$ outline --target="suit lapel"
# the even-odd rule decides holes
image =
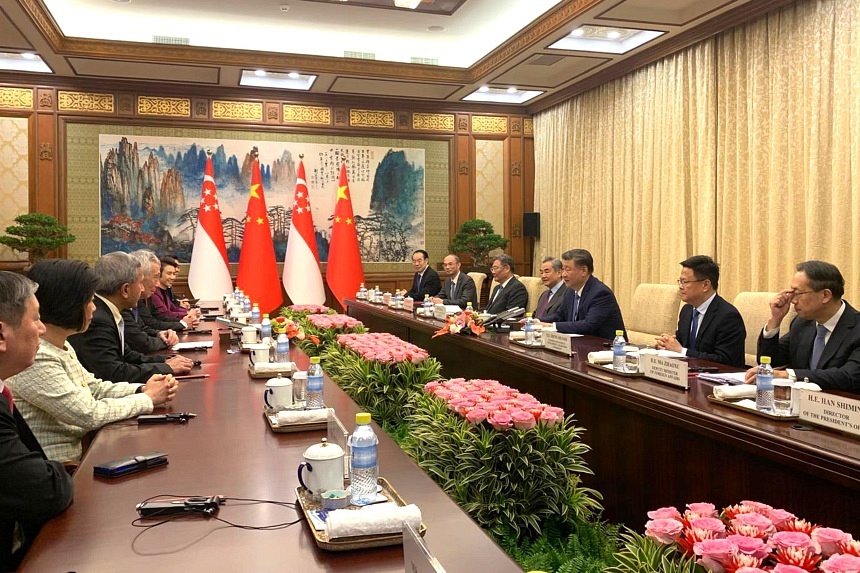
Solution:
[[[822,368],[826,366],[828,361],[835,356],[840,347],[849,337],[856,324],[856,315],[852,308],[846,302],[846,307],[823,351],[819,363],[819,367]]]
[[[686,304],[682,309],[679,318],[678,332],[679,340],[678,340],[682,347],[688,348],[690,343],[692,323],[692,314],[693,308],[691,304]]]
[[[699,342],[701,341],[703,334],[709,327],[714,320],[719,309],[720,301],[719,295],[717,295],[709,306],[698,328],[696,340],[696,348],[699,348]],[[692,310],[691,315],[692,317]],[[690,327],[691,329],[691,322]]]

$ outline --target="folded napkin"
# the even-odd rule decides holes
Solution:
[[[713,388],[713,394],[716,399],[721,400],[730,400],[751,398],[755,398],[756,394],[756,386],[753,384],[727,385],[718,385]],[[794,388],[797,389],[820,392],[821,388],[817,384],[800,382],[795,382]]]
[[[392,503],[378,505],[370,505],[357,510],[343,509],[331,511],[326,518],[326,532],[329,539],[402,532],[404,521],[417,530],[422,522],[421,510],[414,504],[400,507]]]
[[[269,374],[286,373],[288,374],[296,370],[295,364],[292,362],[258,362],[251,365],[254,374]]]
[[[611,364],[613,361],[613,350],[607,350],[605,351],[588,352],[588,362],[594,364]],[[639,349],[635,346],[629,345],[624,347],[625,352],[631,352]]]
[[[328,418],[328,408],[320,408],[322,409],[304,410],[283,410],[278,412],[276,416],[278,426],[322,422],[326,422]]]
[[[511,331],[509,334],[509,340],[525,340],[525,331]],[[536,330],[535,334],[535,338],[541,338],[541,332]]]

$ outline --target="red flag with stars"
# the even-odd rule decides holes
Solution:
[[[283,284],[288,296],[293,304],[323,304],[325,300],[325,293],[320,268],[320,264],[303,162],[300,160],[297,172],[297,178],[292,209],[291,225],[286,249],[283,272]]]
[[[207,158],[198,213],[198,220],[195,232],[188,278],[188,285],[195,298],[206,300],[220,300],[223,294],[233,291],[232,279],[227,255],[220,210],[214,179],[213,161],[210,154]]]
[[[347,177],[346,165],[342,163],[340,174],[333,220],[326,274],[326,281],[336,299],[343,305],[344,299],[355,295],[364,279],[361,258]]]
[[[252,176],[237,278],[237,286],[250,298],[252,303],[258,303],[262,313],[271,312],[279,307],[283,301],[272,236],[267,211],[261,177],[259,159],[255,158],[252,169]]]

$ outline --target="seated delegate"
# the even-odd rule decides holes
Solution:
[[[514,260],[508,254],[502,254],[494,257],[491,267],[491,273],[498,284],[492,291],[485,312],[492,314],[499,314],[510,309],[519,308],[526,309],[528,302],[528,293],[524,285],[514,275]]]
[[[162,405],[174,397],[178,384],[172,375],[154,374],[145,385],[100,380],[84,369],[78,360],[74,350],[66,340],[69,335],[86,331],[96,306],[92,303],[97,277],[83,261],[49,259],[36,262],[28,276],[39,285],[36,296],[40,304],[41,319],[45,327],[33,365],[6,381],[16,399],[16,404],[48,458],[67,464],[77,464],[82,456],[81,438],[88,432],[99,428],[108,423],[152,412],[154,406]]]

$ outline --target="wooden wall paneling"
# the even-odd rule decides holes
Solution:
[[[525,203],[523,183],[523,139],[518,136],[513,136],[508,139],[508,161],[506,165],[506,179],[509,183],[507,195],[509,202],[510,224],[511,232],[510,236],[512,243],[511,253],[521,270],[519,274],[526,276],[532,275],[532,267],[530,257],[529,241],[523,237],[522,226],[523,213],[525,209]]]
[[[32,133],[35,146],[31,161],[31,166],[35,161],[34,180],[31,184],[31,210],[36,212],[54,215],[61,223],[65,223],[65,208],[59,196],[57,181],[57,152],[58,154],[56,116],[52,113],[36,113],[35,118],[35,128]]]
[[[474,174],[474,142],[471,135],[459,135],[455,137],[456,149],[455,159],[452,163],[452,168],[455,172],[455,179],[456,183],[452,188],[453,199],[456,203],[456,208],[452,214],[450,227],[452,236],[458,231],[461,224],[465,221],[475,217],[475,204],[473,180]]]
[[[523,146],[522,161],[522,169],[523,207],[525,212],[534,212],[534,185],[535,177],[534,154],[534,138],[524,137],[522,141]],[[532,270],[531,274],[535,274],[536,265],[534,259],[534,250],[535,238],[524,238],[526,250],[526,261]]]

